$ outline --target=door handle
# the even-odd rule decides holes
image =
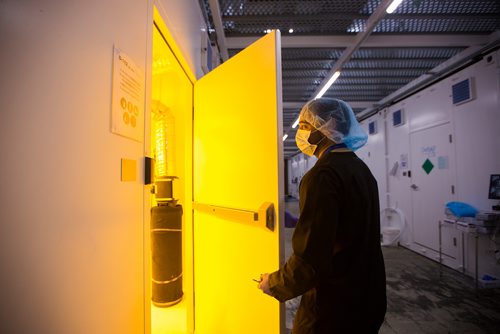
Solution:
[[[417,185],[413,184],[410,186],[413,190],[418,190],[419,189]]]
[[[205,212],[206,213],[241,222],[252,223],[256,222],[260,225],[264,225],[272,231],[274,231],[275,225],[275,212],[273,202],[263,202],[257,211],[243,209],[224,207],[215,205],[193,202],[193,209]]]

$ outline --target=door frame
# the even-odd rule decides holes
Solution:
[[[151,146],[151,127],[152,123],[151,119],[152,101],[152,69],[153,47],[153,34],[155,27],[159,30],[165,42],[172,52],[177,61],[191,83],[193,92],[196,78],[164,20],[163,9],[157,0],[148,1],[147,49],[146,55],[147,57],[145,74],[146,78],[145,91],[145,110],[150,111],[144,113],[144,157],[152,157]],[[143,189],[143,248],[144,296],[144,334],[151,334],[152,330],[151,322],[152,318],[151,307],[151,300],[152,296],[151,287],[152,271],[150,225],[151,216],[150,212],[151,208],[151,185],[145,185]],[[188,333],[194,333],[194,314],[188,312],[187,327]],[[192,211],[192,183],[191,186],[191,197],[183,206],[184,210],[188,210]],[[190,150],[193,154],[192,140]],[[190,169],[192,172],[192,157]],[[190,283],[194,286],[194,282],[192,280]],[[192,128],[190,134],[192,138]]]

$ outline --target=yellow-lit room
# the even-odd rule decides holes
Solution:
[[[151,112],[149,116],[150,139],[152,179],[151,194],[146,200],[146,205],[151,207],[151,233],[146,236],[151,237],[147,242],[151,244],[151,272],[148,272],[151,297],[151,332],[155,334],[166,333],[184,333],[193,332],[193,240],[191,200],[192,196],[192,119],[193,83],[184,70],[167,42],[168,32],[156,9],[155,22],[153,31],[152,88]]]
[[[153,193],[148,200],[151,211],[150,254],[151,308],[151,332],[155,334],[172,333],[212,333],[254,333],[266,331],[279,332],[284,323],[283,305],[261,293],[255,281],[262,272],[275,270],[279,267],[282,245],[279,229],[283,210],[280,147],[281,118],[279,32],[270,33],[234,58],[198,80],[194,80],[159,12],[155,10],[152,50],[152,93],[150,122],[152,167],[155,181],[150,186]],[[260,319],[254,322],[247,322],[249,317]],[[261,96],[255,98],[257,90]]]

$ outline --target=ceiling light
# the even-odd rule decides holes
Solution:
[[[299,121],[300,117],[298,117],[296,121],[293,123],[292,128],[296,128],[299,123]]]
[[[330,78],[326,84],[315,97],[316,99],[322,97],[325,92],[327,91],[340,75],[340,71],[336,71],[332,77]]]
[[[288,138],[288,134],[285,134],[283,137],[283,141],[284,141]]]
[[[389,6],[386,10],[386,12],[390,14],[394,12],[397,7],[401,4],[402,0],[394,0]]]

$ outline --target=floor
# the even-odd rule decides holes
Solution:
[[[382,247],[386,266],[388,308],[384,324],[380,330],[379,334],[393,334],[397,333],[406,334],[439,334],[446,333],[475,334],[485,333],[500,334],[500,289],[481,289],[476,291],[473,279],[446,267],[441,268],[438,263],[402,247]],[[293,319],[299,303],[299,298],[286,302],[288,333],[292,327]],[[293,233],[293,228],[285,228],[285,254],[287,258],[291,253],[291,237]],[[289,198],[286,203],[286,209],[293,214],[299,215],[298,203],[296,200]]]

